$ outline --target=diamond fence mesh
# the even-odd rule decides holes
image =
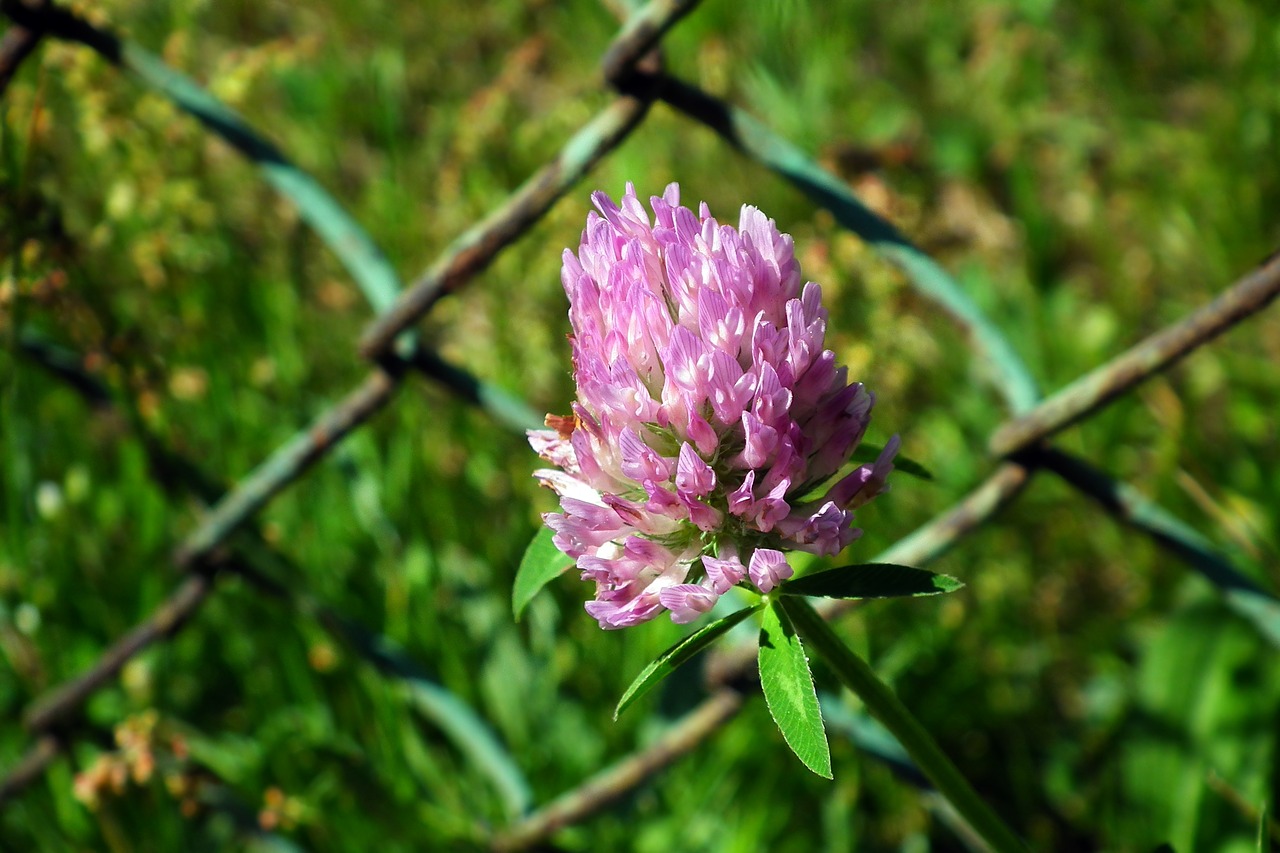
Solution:
[[[524,238],[543,215],[644,122],[653,104],[661,103],[718,135],[726,145],[791,185],[900,271],[906,281],[964,331],[981,373],[1004,402],[1009,418],[990,438],[990,475],[945,512],[877,556],[886,562],[925,565],[995,517],[1040,472],[1049,472],[1205,578],[1271,644],[1280,648],[1280,599],[1254,582],[1201,535],[1124,482],[1052,443],[1058,433],[1102,411],[1111,401],[1268,305],[1280,291],[1280,257],[1271,257],[1221,292],[1217,298],[1046,397],[1006,336],[945,269],[855,195],[844,181],[746,111],[664,71],[660,41],[697,4],[657,0],[625,14],[622,28],[602,58],[603,79],[616,97],[566,142],[558,155],[461,236],[419,277],[404,284],[380,248],[325,190],[240,116],[156,57],[66,7],[45,3],[5,0],[0,7],[11,23],[0,46],[0,87],[6,86],[20,63],[45,39],[79,44],[183,109],[257,167],[262,180],[295,206],[302,219],[334,253],[376,314],[351,355],[367,361],[368,375],[226,491],[193,459],[141,430],[156,470],[167,472],[165,491],[194,498],[206,506],[201,522],[173,547],[173,566],[180,575],[172,591],[146,619],[122,634],[77,676],[48,690],[24,710],[22,721],[31,741],[27,753],[0,776],[0,805],[12,805],[77,739],[94,736],[82,723],[83,706],[141,652],[180,634],[230,576],[316,620],[327,632],[365,657],[384,678],[409,685],[450,736],[470,745],[509,806],[510,825],[494,830],[490,842],[499,849],[528,849],[605,808],[722,729],[738,712],[748,692],[751,659],[740,650],[719,651],[710,666],[710,695],[646,746],[536,809],[525,784],[490,733],[401,652],[311,597],[298,573],[263,534],[254,516],[396,399],[399,387],[414,375],[445,388],[516,431],[540,425],[540,417],[525,402],[443,357],[420,331],[420,323],[442,299],[473,283],[504,248]],[[80,367],[80,358],[26,335],[17,349],[100,408],[118,407],[117,393]]]

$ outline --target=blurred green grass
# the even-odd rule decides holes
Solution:
[[[0,768],[21,755],[20,709],[43,690],[79,672],[175,585],[169,551],[198,518],[197,504],[169,496],[150,475],[140,425],[230,485],[360,378],[353,345],[368,312],[335,259],[234,152],[80,47],[46,44],[0,102],[0,338]],[[680,24],[664,42],[672,70],[742,105],[826,163],[954,271],[1051,390],[1206,300],[1280,243],[1280,92],[1274,84],[1280,25],[1254,4],[1009,3],[763,4],[744,14],[711,2]],[[841,625],[1035,849],[1245,849],[1256,825],[1248,810],[1274,798],[1280,677],[1271,651],[1196,576],[1047,475],[937,566],[970,584],[946,600],[872,604]],[[91,736],[0,818],[0,838],[15,849],[208,848],[261,843],[245,831],[282,791],[291,812],[279,832],[312,849],[469,847],[506,820],[502,799],[473,761],[416,710],[410,696],[289,606],[232,579],[179,637],[144,654],[86,707]],[[309,595],[392,639],[496,730],[542,803],[647,739],[691,702],[698,685],[683,683],[613,724],[610,710],[632,675],[679,634],[670,624],[605,635],[580,610],[588,587],[566,577],[536,599],[524,623],[511,623],[508,596],[516,563],[549,499],[528,477],[536,462],[521,439],[420,381],[260,516],[262,536],[294,564]],[[93,11],[227,100],[340,199],[409,278],[548,157],[604,102],[595,63],[617,26],[597,3],[369,6],[118,2]],[[670,180],[728,221],[741,203],[757,204],[795,237],[806,273],[828,292],[832,347],[879,394],[872,439],[902,432],[906,452],[935,472],[932,484],[900,477],[893,493],[859,513],[869,556],[951,504],[989,470],[984,441],[1003,415],[946,319],[799,194],[660,105],[630,140],[466,291],[440,305],[425,327],[447,356],[546,411],[564,411],[571,396],[559,251],[577,243],[592,187],[656,193]],[[1063,436],[1061,443],[1135,485],[1205,533],[1270,589],[1280,585],[1276,407],[1280,394],[1280,320],[1268,312]],[[792,850],[956,846],[909,787],[838,741],[833,785],[811,777],[791,758],[758,702],[713,740],[610,812],[556,836],[563,849]],[[242,812],[215,801],[189,814],[158,778],[87,809],[72,797],[72,774],[89,766],[122,720],[152,708]],[[72,348],[127,404],[125,412],[95,412],[16,351],[21,328]]]

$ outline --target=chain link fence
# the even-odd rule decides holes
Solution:
[[[629,12],[602,60],[603,78],[616,97],[563,145],[562,151],[455,242],[415,280],[404,284],[378,246],[326,191],[253,127],[194,83],[136,45],[56,4],[4,0],[0,7],[11,23],[0,46],[0,88],[43,39],[76,42],[180,107],[254,164],[263,180],[290,202],[339,259],[376,314],[352,355],[366,360],[368,375],[224,493],[198,462],[153,441],[150,449],[175,476],[165,487],[175,494],[194,495],[208,506],[202,521],[172,550],[180,581],[153,613],[102,651],[94,665],[32,702],[22,717],[31,742],[27,754],[0,775],[0,806],[14,803],[79,736],[77,722],[83,705],[141,651],[175,637],[219,590],[219,579],[232,574],[302,612],[312,613],[335,636],[361,650],[387,678],[416,682],[427,702],[448,703],[404,657],[371,641],[369,633],[313,600],[304,589],[277,581],[280,557],[252,523],[257,513],[393,401],[400,386],[413,375],[442,386],[516,430],[540,425],[540,417],[523,402],[443,358],[417,328],[442,298],[469,286],[505,247],[525,237],[532,225],[643,122],[657,101],[717,134],[725,144],[797,189],[870,246],[964,331],[985,376],[1005,403],[1009,418],[990,438],[990,475],[956,505],[876,557],[886,562],[925,565],[995,517],[1034,476],[1046,471],[1094,501],[1098,510],[1125,522],[1136,536],[1149,537],[1209,583],[1274,646],[1280,647],[1280,600],[1254,583],[1201,535],[1119,479],[1053,444],[1057,434],[1093,415],[1146,379],[1267,306],[1280,292],[1280,257],[1271,257],[1233,283],[1212,301],[1046,397],[998,325],[991,322],[949,273],[850,191],[849,185],[746,111],[664,71],[660,41],[697,4],[659,0]],[[723,650],[709,667],[714,687],[703,703],[647,746],[539,808],[531,808],[516,773],[493,756],[493,777],[517,806],[510,825],[496,830],[491,843],[500,850],[531,849],[561,828],[587,819],[719,731],[741,709],[753,658]],[[22,351],[99,406],[114,406],[113,392],[77,368],[77,362],[34,338],[22,339]],[[486,749],[484,732],[454,732]]]

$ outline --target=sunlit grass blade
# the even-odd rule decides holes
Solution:
[[[759,646],[759,670],[762,690],[769,710],[788,745],[805,766],[818,775],[828,779],[833,778],[829,749],[813,679],[803,647],[790,619],[777,602],[771,602],[764,610]]]
[[[835,568],[791,580],[783,584],[778,591],[785,595],[822,597],[844,599],[881,598],[932,595],[956,591],[965,585],[953,577],[913,567],[884,563],[864,563]]]
[[[751,614],[761,608],[763,604],[757,604],[738,611],[706,626],[681,640],[663,652],[640,673],[627,689],[619,701],[614,713],[615,720],[632,704],[657,684]]]
[[[340,635],[367,661],[385,675],[395,677],[404,685],[409,704],[442,731],[479,773],[489,780],[499,795],[509,816],[514,817],[524,813],[532,802],[532,793],[523,773],[506,747],[490,727],[469,704],[430,678],[423,668],[403,647],[387,636],[370,630],[330,610],[324,610],[319,617]]]
[[[573,564],[573,560],[561,552],[553,543],[554,532],[544,526],[529,544],[520,563],[513,587],[512,598],[513,614],[518,621],[524,609],[536,594],[549,582],[565,572]]]

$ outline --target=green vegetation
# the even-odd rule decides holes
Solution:
[[[389,407],[265,509],[236,541],[284,591],[227,572],[188,627],[135,658],[86,704],[67,756],[0,812],[0,849],[467,849],[652,739],[704,694],[697,666],[685,667],[613,722],[618,697],[650,661],[688,632],[666,622],[605,634],[580,609],[590,589],[568,572],[511,617],[514,572],[552,497],[529,477],[538,462],[520,435],[436,385],[413,378]],[[338,260],[240,154],[82,46],[48,41],[23,65],[0,105],[0,773],[14,766],[30,744],[19,718],[35,697],[82,671],[180,584],[172,551],[202,515],[184,460],[227,489],[367,375],[354,346],[371,313]],[[1099,3],[774,3],[705,3],[663,40],[670,70],[742,107],[822,162],[954,273],[1050,392],[1206,301],[1280,245],[1280,21],[1261,4]],[[1258,811],[1277,812],[1280,665],[1273,649],[1203,578],[1048,473],[1039,473],[1014,504],[930,567],[967,584],[948,596],[866,603],[836,626],[924,723],[978,791],[1036,850],[1257,850]],[[608,100],[596,66],[618,25],[600,3],[374,4],[149,3],[112,0],[91,13],[197,80],[264,133],[344,205],[408,281],[557,151]],[[831,312],[830,345],[879,396],[869,441],[895,434],[933,480],[896,475],[894,490],[858,513],[865,534],[843,562],[864,562],[960,499],[993,469],[985,441],[1006,415],[959,332],[890,267],[787,184],[660,103],[628,141],[465,290],[442,301],[421,328],[446,358],[543,411],[565,413],[572,395],[559,253],[577,242],[593,188],[656,194],[671,180],[726,221],[753,203],[794,236],[807,278],[822,282]],[[562,850],[959,849],[931,799],[840,733],[857,730],[856,703],[820,665],[817,686],[831,725],[832,783],[811,774],[789,752],[759,697],[699,748],[607,810],[553,837]],[[1273,307],[1056,439],[1193,525],[1263,587],[1280,589],[1279,315]],[[95,403],[37,363],[33,349],[77,365],[111,393]],[[149,754],[157,771],[114,792],[108,762]]]

